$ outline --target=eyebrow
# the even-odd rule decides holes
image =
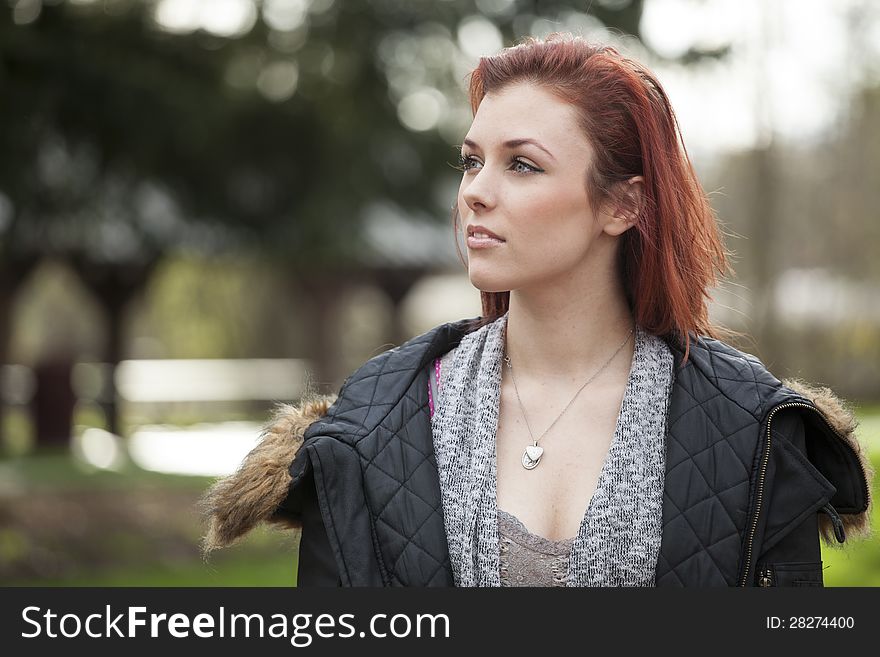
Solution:
[[[528,138],[518,138],[505,141],[501,146],[511,149],[526,144],[531,144],[542,150],[555,160],[555,157],[544,146],[534,139]],[[463,144],[473,148],[479,149],[480,147],[473,141],[465,137]]]

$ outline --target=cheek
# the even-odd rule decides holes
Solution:
[[[588,229],[589,215],[584,203],[563,191],[555,194],[543,194],[524,199],[517,214],[521,219],[524,232],[539,243],[549,242],[560,243],[573,240],[577,242],[583,239]]]
[[[584,257],[594,239],[593,221],[592,216],[582,204],[571,198],[562,198],[558,196],[523,208],[524,212],[520,214],[522,230],[518,231],[516,251],[521,251],[524,259],[550,264],[555,263],[561,266],[570,266]]]

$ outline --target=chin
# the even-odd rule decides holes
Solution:
[[[511,282],[508,278],[495,275],[489,272],[473,271],[469,271],[469,278],[472,285],[481,292],[491,293],[508,291],[512,289]]]

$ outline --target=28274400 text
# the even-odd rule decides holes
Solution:
[[[766,616],[766,629],[853,629],[855,624],[854,617],[850,616],[840,616],[836,617],[822,616],[792,616],[788,617]]]

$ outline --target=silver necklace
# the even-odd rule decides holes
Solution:
[[[604,370],[628,341],[633,332],[634,326],[627,334],[626,338],[607,361],[580,387],[569,402],[547,429],[543,432],[539,438],[535,439],[527,418],[518,390],[512,365],[509,356],[505,354],[504,359],[509,369],[521,412],[533,443],[526,446],[521,459],[522,465],[526,470],[531,470],[538,466],[545,449],[537,444],[552,428],[573,403],[583,389],[600,373]]]

